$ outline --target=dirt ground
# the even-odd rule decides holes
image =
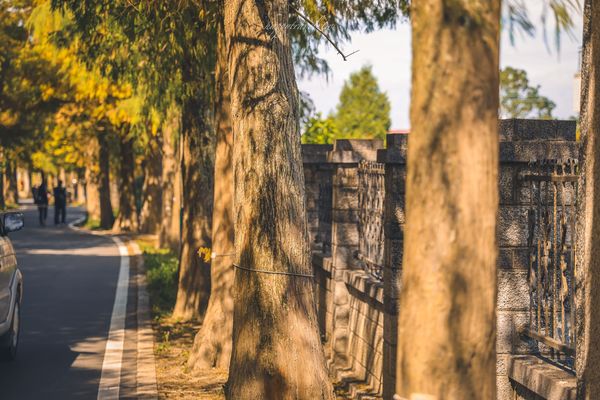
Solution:
[[[156,321],[153,325],[155,336],[155,346],[156,368],[159,397],[161,399],[174,399],[181,400],[185,399],[204,400],[225,400],[223,387],[227,379],[227,370],[211,370],[196,376],[191,374],[186,366],[189,351],[192,347],[195,332],[199,329],[199,325],[192,323],[175,323],[165,319]]]

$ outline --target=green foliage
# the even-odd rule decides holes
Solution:
[[[390,112],[391,106],[386,93],[380,91],[377,80],[373,74],[371,66],[366,66],[350,75],[349,80],[345,82],[340,95],[340,101],[332,118],[337,129],[336,138],[346,139],[351,138],[375,138],[384,139],[391,125]]]
[[[501,116],[504,118],[528,118],[553,119],[552,112],[557,105],[548,98],[539,94],[540,86],[530,86],[526,71],[509,67],[507,67],[500,72],[500,88]]]
[[[178,259],[177,255],[166,249],[159,249],[153,246],[150,242],[142,241],[138,241],[143,253],[145,267],[147,271],[148,289],[151,300],[153,316],[159,318],[163,316],[168,315],[172,312],[176,300],[178,279]]]
[[[546,24],[547,25],[549,11],[551,11],[553,16],[555,25],[554,36],[556,49],[560,50],[561,33],[565,32],[568,36],[573,37],[573,30],[574,26],[573,15],[581,12],[581,4],[579,0],[541,0],[542,4],[542,14],[540,18],[542,24],[544,41],[548,47]],[[503,25],[508,28],[509,38],[513,44],[515,41],[515,34],[518,30],[532,37],[535,32],[535,27],[529,16],[528,8],[524,0],[505,0],[503,3]]]
[[[302,143],[307,144],[332,144],[334,140],[338,135],[337,128],[331,116],[323,118],[321,113],[317,113],[314,117],[309,118],[306,124],[305,132],[302,136]]]

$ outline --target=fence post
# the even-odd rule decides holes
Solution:
[[[332,266],[331,271],[332,287],[331,308],[332,312],[330,324],[332,331],[329,336],[328,351],[331,356],[331,361],[338,367],[346,366],[348,362],[348,332],[350,307],[348,290],[343,279],[345,271],[352,268],[352,260],[358,247],[358,165],[361,160],[376,161],[377,150],[383,147],[383,142],[379,140],[337,140],[332,151],[328,155],[328,161],[335,164],[332,199],[333,204],[332,215]]]
[[[383,353],[383,399],[392,399],[395,393],[396,383],[396,366],[398,323],[398,302],[400,294],[400,288],[403,246],[403,234],[405,219],[405,203],[406,155],[408,135],[404,134],[388,134],[387,139],[387,150],[380,152],[379,161],[385,163],[385,199],[384,220],[385,248],[383,278],[384,290],[384,330]]]

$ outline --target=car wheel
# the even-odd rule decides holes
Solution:
[[[7,361],[11,361],[16,359],[17,351],[19,342],[20,326],[20,303],[18,298],[13,311],[13,313],[10,330],[4,334],[1,341],[2,343],[2,348],[0,351],[0,356],[3,360]]]

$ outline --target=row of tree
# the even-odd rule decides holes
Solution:
[[[13,40],[2,53],[0,133],[4,160],[24,156],[23,162],[76,170],[85,176],[89,213],[108,229],[159,233],[162,243],[176,243],[181,229],[178,296],[174,312],[175,318],[204,320],[188,362],[193,371],[217,366],[229,368],[228,399],[334,399],[315,320],[299,131],[301,100],[295,81],[296,74],[324,73],[328,68],[315,51],[321,41],[342,42],[353,30],[394,24],[401,15],[408,15],[408,1],[345,2],[336,0],[268,1],[243,0],[162,2],[127,0],[14,0],[0,2],[2,33]],[[419,0],[410,5],[413,57],[411,135],[408,157],[407,212],[399,336],[398,393],[407,398],[420,393],[454,399],[495,398],[495,337],[496,259],[495,228],[497,193],[500,1],[475,0],[465,1]],[[584,84],[589,93],[582,133],[591,155],[598,154],[596,103],[599,30],[590,27],[600,20],[600,3],[588,0]],[[560,27],[569,26],[569,1],[550,0]],[[587,203],[600,215],[592,193],[600,191],[598,164],[591,163],[588,182],[593,182]],[[528,26],[519,1],[505,1],[509,21]],[[114,222],[109,185],[116,174],[119,184],[118,214]],[[143,170],[143,204],[136,206],[135,173]],[[211,264],[196,253],[202,247],[212,247]],[[600,257],[590,257],[587,267],[595,278]],[[581,373],[592,374],[593,361],[586,361]]]

